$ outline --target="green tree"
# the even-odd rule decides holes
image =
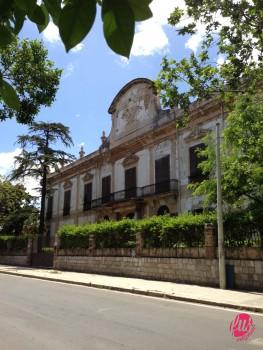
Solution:
[[[169,23],[174,26],[178,25],[183,18],[189,18],[188,24],[176,30],[181,35],[191,35],[197,32],[200,22],[205,28],[205,33],[199,54],[192,53],[189,57],[179,61],[165,57],[162,64],[162,69],[157,82],[157,86],[161,93],[163,105],[172,107],[177,106],[187,110],[194,99],[202,99],[211,97],[216,92],[224,98],[232,99],[231,93],[235,94],[240,90],[246,91],[254,89],[262,79],[263,65],[263,39],[262,34],[263,12],[263,2],[259,0],[244,0],[240,1],[224,0],[215,1],[209,0],[186,0],[186,11],[176,8],[169,19]],[[219,64],[215,55],[219,55],[225,61]]]
[[[256,217],[262,216],[263,208],[263,94],[257,94],[253,96],[248,94],[244,94],[237,99],[233,111],[228,115],[226,126],[223,132],[223,138],[221,150],[222,184],[222,191],[224,203],[232,208],[242,208],[246,207],[252,210]],[[216,202],[215,156],[214,135],[210,134],[206,139],[208,147],[199,153],[208,158],[200,164],[202,171],[210,174],[210,178],[199,183],[190,185],[194,195],[205,195],[205,202],[207,206]]]
[[[6,179],[0,177],[0,235],[18,235],[22,233],[25,224],[30,218],[37,210],[34,204],[34,198],[28,193],[26,191],[23,185],[19,184],[14,185]]]
[[[101,7],[101,17],[103,24],[103,28],[104,36],[109,47],[115,52],[121,55],[128,57],[132,46],[135,30],[135,23],[138,21],[143,21],[151,17],[152,13],[149,6],[152,0],[52,0],[0,0],[0,16],[1,20],[0,29],[0,48],[5,48],[12,42],[22,29],[25,21],[29,21],[37,25],[39,32],[42,32],[47,26],[51,20],[58,27],[61,38],[67,51],[68,51],[82,41],[89,32],[93,25],[96,17],[97,7]],[[7,85],[7,81],[0,76],[0,88],[1,98],[8,104],[9,101],[15,99],[16,92],[11,85]],[[18,109],[17,104],[9,107]]]
[[[40,184],[41,200],[39,223],[39,233],[40,235],[44,234],[45,226],[44,227],[45,217],[45,205],[47,194],[47,176],[50,170],[55,169],[59,166],[63,166],[76,158],[74,156],[62,150],[54,148],[54,144],[59,143],[65,147],[72,146],[73,142],[70,136],[69,128],[60,123],[34,122],[29,127],[29,131],[27,135],[20,135],[17,142],[21,147],[22,151],[20,155],[15,158],[16,166],[11,175],[11,179],[20,179],[29,176],[38,180]]]
[[[50,106],[54,100],[57,92],[62,71],[55,68],[53,63],[48,58],[48,53],[41,42],[37,40],[14,40],[7,48],[0,48],[0,69],[2,76],[5,80],[1,94],[4,98],[0,99],[0,121],[15,117],[18,122],[23,123],[30,123],[40,110],[41,106]],[[10,85],[15,88],[17,95],[10,92]]]

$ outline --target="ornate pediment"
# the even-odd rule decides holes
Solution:
[[[92,180],[94,176],[93,174],[87,172],[83,178],[82,180],[85,182],[87,182],[92,181]]]
[[[212,130],[203,128],[199,125],[197,125],[192,128],[188,136],[187,136],[183,139],[188,143],[192,142],[193,141],[200,140],[208,134],[208,133]]]
[[[132,155],[127,156],[124,160],[122,164],[123,164],[124,167],[127,167],[132,165],[136,165],[138,163],[139,159],[139,157],[134,154],[130,154]]]
[[[65,190],[68,189],[70,189],[72,186],[72,182],[70,180],[66,180],[68,181],[65,181],[63,186]]]

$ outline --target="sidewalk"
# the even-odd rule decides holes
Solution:
[[[0,265],[0,273],[38,279],[81,285],[103,289],[107,289],[138,294],[184,301],[216,306],[233,308],[236,309],[263,313],[263,293],[257,292],[244,292],[238,291],[222,290],[215,288],[174,283],[123,277],[116,277],[101,275],[81,273],[62,271],[43,269],[9,266]]]

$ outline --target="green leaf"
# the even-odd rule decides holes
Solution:
[[[33,13],[34,10],[36,5],[36,0],[15,0],[15,2],[19,8],[25,11],[26,11],[27,14],[29,14]]]
[[[10,1],[10,0],[9,1],[5,0],[0,0],[0,11],[1,15],[5,14],[7,12],[12,8],[13,4],[13,0]]]
[[[6,27],[2,25],[0,25],[0,47],[5,47],[11,43],[14,39],[14,36],[12,32]]]
[[[49,15],[48,11],[44,5],[42,3],[41,7],[45,16],[45,23],[42,25],[38,25],[38,28],[40,33],[43,32],[48,25],[49,23]]]
[[[34,9],[30,14],[28,12],[28,15],[29,19],[38,25],[43,26],[45,26],[46,22],[46,16],[45,12],[44,7],[37,5],[36,5]]]
[[[133,41],[134,34],[135,28],[135,20],[133,12],[129,4],[128,0],[124,0],[120,1],[116,0],[103,0],[102,7],[102,14],[104,33],[105,38],[110,48],[117,53],[126,57],[129,57]]]
[[[61,12],[59,20],[59,29],[60,35],[67,51],[68,51],[82,41],[87,34],[90,30],[94,22],[96,15],[96,0],[73,0],[65,5]]]
[[[135,21],[143,21],[148,19],[152,17],[152,12],[149,6],[149,4],[153,1],[151,0],[128,0],[129,4],[132,9],[133,13],[134,13]]]
[[[44,3],[46,8],[50,14],[52,18],[55,25],[58,25],[59,23],[59,19],[61,11],[61,1],[59,0],[44,0]]]
[[[17,111],[19,110],[20,106],[19,98],[18,97],[15,90],[14,89],[7,81],[3,80],[3,84],[1,89],[0,91],[2,98],[8,107]]]
[[[14,11],[15,21],[15,25],[14,30],[15,34],[18,34],[21,30],[23,26],[25,20],[26,12],[18,7],[16,7]]]

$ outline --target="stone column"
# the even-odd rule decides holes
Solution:
[[[95,248],[96,250],[96,244],[95,235],[91,234],[90,236],[89,234],[89,251],[92,256],[94,253]]]
[[[28,238],[27,247],[27,262],[28,266],[31,266],[32,265],[32,261],[33,245],[33,238],[31,237]]]
[[[137,232],[136,235],[136,256],[141,256],[143,248],[144,248],[144,237],[142,233],[141,232]]]
[[[216,257],[216,256],[217,237],[214,225],[210,223],[206,223],[204,229],[204,240],[205,252],[206,258],[213,259],[217,258]]]
[[[55,255],[58,255],[58,252],[61,246],[61,241],[59,236],[57,235],[55,236],[54,249]]]

